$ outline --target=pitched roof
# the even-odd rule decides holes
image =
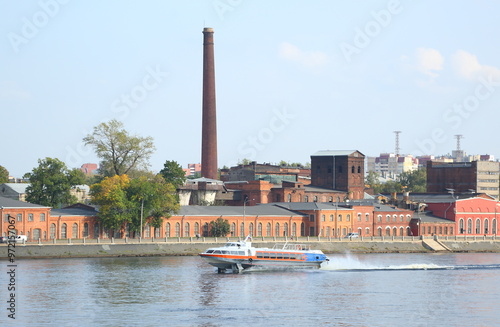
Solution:
[[[10,198],[2,197],[0,195],[0,209],[7,208],[51,208],[44,206],[16,200]]]
[[[27,183],[3,183],[2,186],[5,186],[11,189],[15,192],[21,194],[27,193],[26,192],[26,188],[31,184]]]
[[[360,151],[356,150],[322,150],[310,155],[313,156],[348,156],[356,152],[357,152],[364,156]]]
[[[287,209],[272,205],[258,205],[256,206],[181,206],[180,211],[175,215],[177,216],[181,215],[198,216],[243,216],[244,213],[247,216],[265,215],[268,216],[304,216],[303,214],[297,213]]]

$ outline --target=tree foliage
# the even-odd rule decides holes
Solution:
[[[102,123],[95,127],[92,134],[87,135],[83,140],[85,144],[93,147],[97,156],[101,159],[99,171],[102,175],[110,177],[116,175],[130,174],[135,170],[146,169],[149,165],[149,159],[155,149],[152,137],[146,137],[132,136],[123,128],[123,124],[117,120],[112,120],[107,123]]]
[[[167,160],[164,165],[164,168],[159,172],[162,177],[163,175],[163,177],[167,183],[170,183],[176,187],[176,188],[184,184],[186,180],[186,177],[185,172],[179,164],[175,161],[169,161]]]
[[[428,191],[427,190],[426,168],[421,168],[420,169],[413,171],[403,173],[398,176],[398,181],[407,191],[420,193]]]
[[[26,189],[26,201],[46,206],[55,207],[74,203],[78,200],[69,193],[73,186],[83,184],[85,180],[84,174],[78,169],[69,170],[63,162],[58,159],[48,158],[38,160],[39,166],[33,169],[31,173],[26,173],[23,177],[28,179],[30,184]]]
[[[0,183],[7,183],[9,180],[9,173],[7,169],[5,167],[1,166],[0,167]]]
[[[230,225],[228,221],[222,218],[219,218],[214,221],[211,221],[209,225],[210,225],[210,228],[212,236],[217,237],[227,236],[229,234],[230,230]]]
[[[126,175],[116,175],[112,177],[106,177],[99,184],[92,185],[91,190],[92,202],[99,206],[99,217],[105,229],[122,230],[128,225],[130,231],[138,232],[147,223],[156,228],[160,227],[164,218],[168,218],[179,209],[179,203],[175,191],[175,187],[171,184],[166,182],[163,177],[159,175],[151,177],[142,176],[135,179],[131,179]],[[143,219],[141,224],[141,210]]]

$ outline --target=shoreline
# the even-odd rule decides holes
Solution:
[[[123,257],[158,256],[192,256],[197,255],[208,248],[222,245],[227,241],[222,239],[216,242],[215,241],[167,242],[163,241],[151,242],[121,243],[77,243],[55,244],[48,243],[38,244],[16,244],[14,253],[16,259],[67,258]],[[327,254],[362,253],[500,253],[500,240],[491,239],[487,240],[441,240],[433,239],[401,240],[357,240],[305,241],[291,242],[295,243],[307,243]],[[256,247],[266,247],[271,248],[276,244],[284,243],[284,241],[254,241],[252,245]],[[0,245],[0,250],[7,258],[8,246]]]

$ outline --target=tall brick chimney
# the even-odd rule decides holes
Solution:
[[[204,28],[203,33],[204,37],[203,54],[203,92],[202,109],[203,113],[202,122],[202,146],[201,173],[202,177],[213,179],[218,179],[217,154],[217,140],[216,117],[216,107],[215,78],[214,57],[213,28]]]

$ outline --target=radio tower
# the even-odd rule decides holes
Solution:
[[[400,135],[401,131],[394,131],[395,135],[396,133],[395,140],[395,154],[398,158],[400,155],[399,138],[399,133]]]
[[[463,135],[454,135],[457,141],[456,147],[456,151],[454,151],[454,155],[453,156],[456,161],[460,162],[464,160],[465,155],[464,151],[461,150],[461,147],[460,142],[463,137]]]

